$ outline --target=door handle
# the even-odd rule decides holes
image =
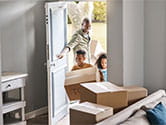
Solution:
[[[50,67],[57,66],[55,65],[57,64],[54,63],[50,64]]]
[[[49,64],[48,62],[49,66],[50,67],[55,67],[59,59],[58,58],[56,59],[55,60],[50,62]]]

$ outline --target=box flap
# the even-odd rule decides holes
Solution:
[[[65,85],[70,85],[80,83],[89,82],[96,81],[100,81],[100,75],[98,69],[95,67],[89,67],[91,68],[80,69],[82,70],[77,70],[69,72],[66,73]]]
[[[99,93],[112,92],[122,91],[126,91],[126,90],[113,84],[109,82],[95,82],[91,83],[85,83],[80,85],[84,87],[87,89],[95,93]]]
[[[71,71],[66,73],[66,78],[69,78],[76,75],[89,74],[93,74],[91,73],[96,72],[96,67],[89,67],[91,68],[86,68],[78,70]]]
[[[88,102],[84,102],[84,103],[79,104],[71,108],[71,109],[76,110],[90,114],[96,115],[100,113],[101,115],[101,113],[106,111],[109,110],[113,110],[112,107],[104,106],[92,103]]]

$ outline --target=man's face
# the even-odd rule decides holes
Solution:
[[[103,69],[106,69],[107,67],[107,60],[108,59],[105,58],[101,59],[101,65]]]
[[[91,24],[90,23],[86,23],[84,22],[82,26],[82,30],[83,29],[85,33],[89,32],[89,31],[91,28]]]
[[[81,54],[78,54],[76,57],[76,61],[78,65],[79,65],[83,64],[85,60],[85,56]]]

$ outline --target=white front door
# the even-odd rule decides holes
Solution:
[[[49,121],[49,125],[56,125],[57,121],[64,117],[67,114],[68,110],[68,103],[66,93],[64,88],[65,72],[67,64],[66,56],[62,59],[57,59],[57,54],[59,54],[64,47],[67,40],[67,36],[66,32],[67,32],[66,9],[67,11],[65,2],[49,2],[45,4],[46,16],[46,30],[47,40],[46,44],[47,56],[47,61],[48,81],[48,105]]]

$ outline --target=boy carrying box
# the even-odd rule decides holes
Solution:
[[[83,50],[78,50],[76,53],[76,62],[77,64],[73,66],[72,71],[86,68],[93,67],[92,65],[84,62],[86,59],[86,52]]]

